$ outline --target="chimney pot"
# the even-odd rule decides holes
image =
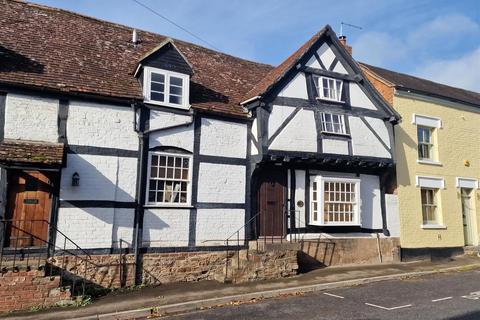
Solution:
[[[345,35],[341,35],[340,37],[339,35],[339,40],[340,42],[350,55],[352,55],[352,48],[351,46],[347,44],[347,39]]]

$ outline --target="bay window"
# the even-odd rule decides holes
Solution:
[[[317,225],[359,225],[359,197],[360,179],[339,178],[318,176],[312,176],[310,189],[311,199],[311,206],[310,223]]]
[[[147,204],[151,205],[160,204],[168,204],[166,205],[179,204],[187,205],[190,203],[191,177],[191,173],[192,159],[191,155],[160,152],[150,152],[147,194]]]

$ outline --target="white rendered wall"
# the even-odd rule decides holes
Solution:
[[[205,155],[220,156],[225,157],[246,158],[247,140],[247,124],[243,123],[230,122],[207,118],[201,118],[201,125],[200,154]]]
[[[229,203],[245,203],[245,191],[246,167],[241,165],[212,164],[210,163],[200,163],[199,167],[198,196],[197,201],[202,202]]]
[[[225,245],[225,240],[242,227],[245,223],[245,211],[242,209],[197,209],[196,232],[196,246],[202,246]],[[244,239],[245,231],[243,228],[239,235],[240,239]],[[236,241],[236,235],[231,239]],[[229,244],[233,244],[233,240],[232,242]]]
[[[360,190],[361,204],[360,208],[361,216],[361,223],[363,228],[372,229],[382,229],[383,225],[382,224],[381,199],[381,194],[380,190],[379,177],[374,175],[360,175]]]
[[[349,118],[350,130],[352,138],[352,144],[353,154],[357,156],[369,156],[376,157],[391,158],[389,151],[382,145],[378,139],[362,121],[360,118],[351,116]]]
[[[387,228],[390,232],[390,236],[395,237],[400,237],[400,224],[399,215],[398,200],[398,196],[393,194],[385,194],[386,217],[387,223]]]
[[[190,209],[167,209],[169,208],[155,209],[151,209],[145,210],[144,216],[143,235],[144,247],[173,247],[188,246],[189,232],[189,225]]]
[[[362,90],[359,85],[353,82],[350,82],[349,86],[350,94],[350,101],[352,106],[357,107],[374,110],[378,110],[372,102]]]
[[[295,183],[296,187],[295,192],[295,211],[296,209],[295,216],[296,214],[295,222],[297,227],[306,227],[305,213],[305,209],[308,204],[305,201],[305,184],[306,172],[303,170],[295,170]],[[298,206],[298,201],[302,201],[304,203],[303,207]]]
[[[309,110],[300,110],[295,116],[276,138],[275,138],[270,146],[270,149],[275,150],[295,151],[312,152],[317,152],[317,135],[313,111]]]
[[[112,232],[112,247],[120,247],[119,242],[121,238],[125,242],[122,242],[122,248],[128,247],[132,247],[133,235],[135,209],[119,208],[114,208],[114,216]]]
[[[323,69],[316,58],[315,55],[312,55],[305,65],[308,67],[319,69]]]
[[[184,149],[188,151],[193,152],[194,127],[192,123],[191,125],[184,127],[180,127],[163,130],[158,132],[154,132],[150,134],[149,144],[150,148],[158,146],[172,146]]]
[[[137,158],[120,158],[111,156],[67,154],[67,167],[63,169],[62,173],[60,191],[60,198],[63,200],[99,200],[122,201],[134,201],[135,193]],[[72,188],[71,181],[72,175],[76,172],[80,175],[80,185]]]
[[[284,97],[299,98],[304,99],[308,99],[308,95],[307,90],[305,74],[302,72],[298,72],[292,80],[287,84],[285,86],[280,92],[277,96]]]
[[[131,108],[111,105],[91,103],[90,102],[70,101],[67,122],[67,135],[69,144],[76,145],[115,148],[133,150],[138,150],[138,138],[133,128],[133,112]]]
[[[348,141],[333,139],[324,138],[323,140],[322,138],[322,145],[323,153],[339,154],[348,155]]]
[[[257,127],[258,123],[257,119],[256,118],[252,121],[251,132],[257,144],[258,143],[259,143]],[[250,143],[251,143],[251,154],[254,155],[259,154],[259,151],[255,144],[253,138]]]
[[[58,138],[58,113],[59,101],[56,99],[50,99],[41,97],[13,94],[8,93],[6,97],[5,112],[5,116],[4,137],[9,139],[33,140],[51,142],[57,142]]]
[[[151,130],[169,127],[179,125],[191,123],[194,117],[190,115],[182,115],[169,112],[160,111],[156,110],[150,110],[150,116],[149,129]]]
[[[392,126],[389,125],[389,123],[377,118],[366,117],[364,118],[375,131],[377,134],[386,145],[390,148],[391,148],[389,131],[391,130]]]
[[[348,74],[348,72],[341,62],[339,60],[338,62],[335,66],[333,70],[335,72],[337,72],[343,74]]]
[[[284,122],[293,112],[296,108],[294,107],[287,106],[273,105],[268,119],[268,137],[270,138]]]
[[[329,69],[329,68],[336,56],[335,55],[331,48],[325,43],[324,42],[320,48],[319,48],[317,52],[320,58],[320,59],[326,68]]]

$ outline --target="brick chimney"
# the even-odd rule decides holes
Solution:
[[[352,54],[352,48],[351,46],[347,44],[347,40],[346,36],[342,35],[338,37],[340,42],[344,47],[351,56]]]

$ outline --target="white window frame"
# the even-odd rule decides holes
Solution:
[[[310,214],[309,224],[313,225],[326,226],[361,226],[360,211],[361,202],[360,195],[360,179],[350,178],[333,177],[317,175],[311,175],[310,178],[309,195],[310,193],[310,203],[308,204],[310,209]],[[325,182],[337,182],[350,183],[355,184],[355,194],[356,200],[354,206],[354,216],[351,222],[324,222],[324,186]],[[313,210],[313,183],[317,181],[317,187],[319,184],[320,188],[316,191],[319,195],[317,199],[318,205],[319,218],[316,222],[314,219]]]
[[[150,206],[175,207],[190,207],[191,205],[192,180],[193,156],[190,154],[169,152],[157,151],[150,151],[148,154],[148,164],[146,182],[146,191],[145,200],[146,206]],[[187,187],[187,200],[185,203],[167,202],[149,202],[150,180],[152,155],[169,156],[178,157],[189,158],[188,178]]]
[[[417,135],[417,157],[419,162],[437,162],[435,159],[435,144],[434,137],[435,131],[434,133],[435,128],[430,127],[421,125],[417,125],[416,127]],[[429,141],[427,142],[423,140],[421,141],[419,140],[418,133],[419,129],[424,129],[429,131]],[[426,146],[428,149],[429,157],[427,158],[420,157],[420,153],[419,149],[421,145]]]
[[[186,109],[190,109],[189,98],[189,87],[190,77],[189,75],[166,70],[150,67],[144,67],[144,76],[143,87],[144,101],[147,103],[177,108]],[[164,91],[164,101],[153,100],[149,97],[151,97],[151,79],[152,73],[163,74],[165,78]],[[169,102],[170,88],[170,77],[182,78],[182,104],[175,104]]]
[[[346,130],[345,120],[345,116],[341,114],[337,114],[325,112],[322,112],[321,117],[322,122],[322,126],[321,131],[324,133],[340,135],[348,135],[347,131]],[[337,116],[340,118],[340,122],[341,132],[329,131],[327,130],[326,123],[325,115],[328,115],[326,114],[331,115],[332,119],[332,124],[334,123],[333,120],[333,116]]]
[[[421,213],[422,221],[421,228],[426,229],[443,229],[446,227],[442,223],[442,217],[440,199],[440,188],[430,187],[420,187],[420,193]],[[435,221],[425,221],[424,216],[423,209],[424,205],[421,199],[421,194],[422,190],[433,191],[433,204],[429,205],[434,207],[434,211]]]
[[[314,80],[314,84],[316,88],[319,99],[338,102],[345,102],[342,100],[343,86],[343,80],[329,77],[321,76],[314,76],[316,80]],[[335,87],[333,92],[335,92],[336,97],[332,98],[333,97],[327,97],[324,95],[324,91],[323,82],[324,79],[326,79],[328,84],[330,80],[334,81]],[[336,83],[340,83],[340,88],[338,92],[337,90]],[[328,86],[329,92],[330,90]]]

